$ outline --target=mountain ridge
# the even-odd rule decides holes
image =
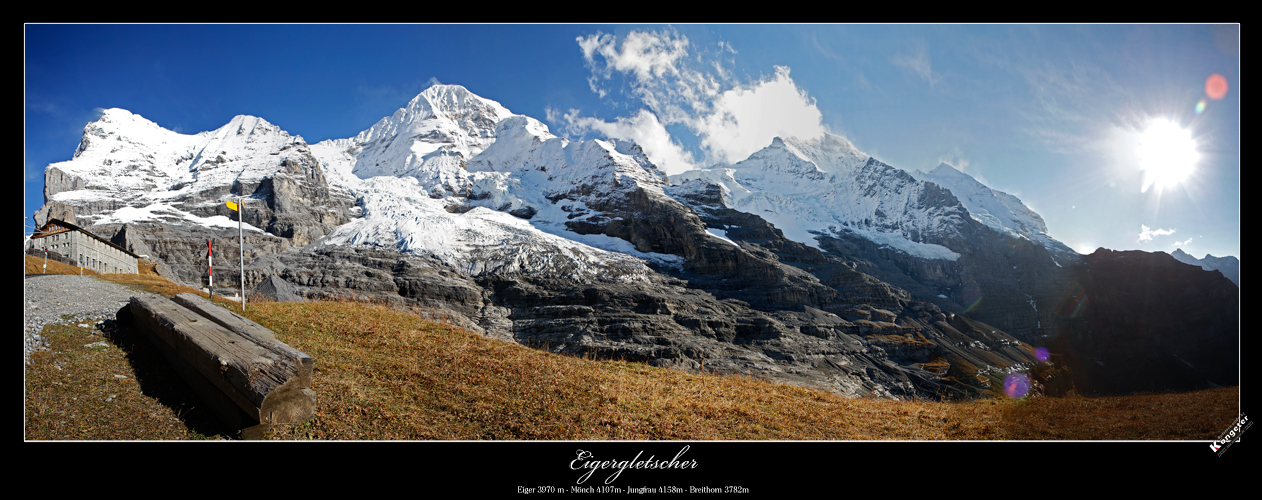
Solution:
[[[1181,249],[1176,248],[1170,255],[1180,262],[1200,267],[1203,269],[1211,271],[1217,271],[1240,287],[1239,274],[1239,259],[1233,256],[1218,257],[1208,254],[1205,257],[1198,259],[1185,252]]]

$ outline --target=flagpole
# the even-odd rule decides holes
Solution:
[[[238,203],[233,203],[230,199],[226,201],[226,205],[232,210],[238,212],[238,221],[240,270],[241,294],[240,296],[243,313],[245,311],[246,297],[245,299],[244,256],[243,229],[244,205],[244,196],[238,195]]]
[[[239,225],[239,239],[241,275],[241,297],[242,311],[245,311],[246,300],[244,274],[244,250],[242,226],[242,222],[244,215],[244,197],[239,195],[239,215],[238,219]]]

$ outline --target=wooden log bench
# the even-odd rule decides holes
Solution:
[[[315,395],[310,388],[314,361],[312,357],[277,340],[273,332],[250,320],[194,294],[182,293],[172,299],[134,296],[117,314],[118,323],[131,325],[146,336],[225,424],[249,437],[252,430],[264,429],[273,424],[301,423],[314,417]]]

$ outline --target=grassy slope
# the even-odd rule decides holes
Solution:
[[[318,400],[316,419],[302,424],[278,428],[268,436],[275,439],[530,439],[808,440],[1073,439],[1213,439],[1237,416],[1237,387],[1179,394],[1103,398],[990,400],[962,403],[904,402],[852,399],[755,379],[680,372],[626,362],[589,360],[557,355],[490,339],[373,304],[317,302],[296,304],[252,303],[244,314],[276,332],[280,339],[316,357],[314,385]],[[98,339],[89,327],[59,326],[45,328],[53,350],[36,354],[26,372],[26,439],[191,439],[217,436],[216,423],[197,409],[197,401],[170,380],[167,370],[131,332],[105,328],[106,347],[86,347]],[[155,276],[107,275],[106,277],[168,294],[187,291]]]

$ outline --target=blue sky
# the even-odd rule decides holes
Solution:
[[[310,142],[356,135],[434,83],[459,84],[516,112],[542,120],[557,134],[573,138],[612,137],[636,139],[667,172],[740,159],[779,136],[827,132],[845,136],[861,150],[901,169],[929,171],[944,160],[996,189],[1014,194],[1045,218],[1051,235],[1080,251],[1107,248],[1239,256],[1239,34],[1238,25],[123,25],[31,25],[24,26],[24,209],[27,217],[43,203],[42,172],[48,164],[71,159],[85,126],[105,108],[125,108],[172,130],[190,134],[216,129],[238,114],[257,115]],[[1163,118],[1188,131],[1198,155],[1190,173],[1176,182],[1152,183],[1155,167],[1143,161],[1137,144],[1157,142],[1140,133]],[[1206,80],[1215,73],[1225,78],[1228,92],[1218,100],[1207,97]]]

